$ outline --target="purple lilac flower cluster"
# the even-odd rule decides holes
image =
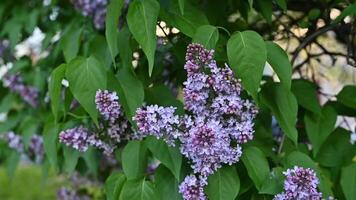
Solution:
[[[301,167],[296,166],[292,169],[288,169],[284,174],[286,177],[284,184],[284,192],[279,194],[274,197],[274,200],[321,200],[322,194],[318,192],[317,187],[319,183],[319,179],[317,178],[316,174],[313,170],[309,168],[305,169]]]
[[[205,49],[199,44],[190,44],[187,49],[185,69],[188,75],[187,81],[184,82],[184,105],[189,114],[182,116],[175,116],[175,108],[171,107],[161,107],[156,105],[143,107],[138,109],[133,119],[137,123],[138,129],[137,138],[142,138],[149,135],[164,139],[168,144],[174,145],[176,138],[180,143],[180,147],[181,153],[191,160],[194,173],[199,175],[199,180],[193,175],[188,177],[181,185],[180,190],[185,199],[205,199],[204,195],[201,195],[200,191],[207,182],[207,176],[211,175],[224,164],[232,164],[238,162],[242,152],[240,144],[245,143],[253,138],[253,120],[257,112],[253,104],[247,100],[240,99],[241,88],[240,81],[235,78],[231,69],[226,65],[222,68],[218,67],[215,60],[213,60],[213,50],[210,51]]]
[[[107,123],[106,127],[104,123],[99,124],[102,131],[98,133],[91,132],[89,129],[82,126],[75,127],[61,132],[59,136],[59,141],[67,145],[84,153],[91,146],[103,150],[104,154],[111,155],[115,149],[115,145],[112,143],[119,143],[123,138],[127,136],[127,132],[132,129],[131,128],[127,119],[125,118],[124,113],[119,102],[119,98],[115,92],[111,92],[107,90],[100,90],[100,89],[96,92],[95,99],[95,103],[97,108],[99,112]],[[106,134],[101,133],[106,131]],[[108,140],[110,142],[104,142]]]
[[[8,143],[8,147],[17,151],[18,152],[22,153],[24,151],[24,147],[21,136],[16,134],[15,133],[11,131],[11,132],[6,133],[2,135],[1,134],[1,139],[2,139]]]
[[[119,102],[119,98],[116,93],[117,92],[111,92],[107,90],[101,90],[99,89],[96,93],[95,100],[96,106],[101,115],[103,116],[106,121],[108,121],[108,125],[106,129],[108,135],[111,139],[115,139],[116,142],[120,142],[123,137],[126,137],[127,133],[130,129],[129,123],[127,119],[124,115],[124,113],[121,106]]]
[[[74,172],[69,178],[69,185],[65,187],[62,187],[57,190],[57,200],[88,200],[93,199],[91,189],[93,188],[97,188],[102,186],[102,183],[98,181],[93,180],[86,176],[84,176],[77,172]]]
[[[60,142],[75,149],[79,151],[84,152],[88,150],[89,146],[92,146],[103,150],[105,154],[111,154],[115,148],[110,145],[97,138],[95,134],[93,134],[86,128],[82,126],[78,126],[61,132],[59,135],[59,138]]]
[[[42,161],[44,157],[44,152],[43,137],[39,135],[35,134],[31,137],[29,145],[29,152],[31,157],[35,158],[35,161],[38,163]]]
[[[29,157],[34,159],[35,162],[38,163],[42,161],[44,157],[44,153],[43,138],[42,136],[35,134],[33,134],[30,139],[28,148],[28,152],[27,152]],[[8,132],[8,133],[1,135],[1,139],[5,140],[8,144],[9,148],[10,148],[20,153],[25,153],[25,150],[22,138],[21,136],[16,134],[13,132]]]
[[[89,197],[85,195],[79,195],[76,191],[65,187],[62,187],[57,190],[57,200],[90,200],[90,197]]]
[[[38,99],[39,95],[39,91],[37,88],[30,86],[25,85],[20,75],[19,74],[13,75],[8,74],[3,77],[3,85],[8,88],[13,92],[15,92],[19,94],[23,99],[23,100],[29,104],[33,107],[37,107],[39,103]]]
[[[205,200],[207,199],[204,193],[203,186],[204,188],[204,184],[202,184],[194,175],[190,175],[186,177],[185,178],[184,180],[179,187],[179,191],[182,195],[184,199],[195,200]]]
[[[83,16],[91,17],[93,20],[94,26],[98,29],[103,29],[105,25],[106,9],[107,3],[108,5],[108,0],[72,0],[70,1],[74,4],[75,8],[81,12]]]

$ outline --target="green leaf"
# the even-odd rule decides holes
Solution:
[[[301,152],[295,151],[294,151],[287,156],[286,161],[286,166],[287,168],[291,168],[295,166],[297,166],[305,168],[310,168],[316,170],[317,170],[317,166],[313,160],[307,155]]]
[[[354,155],[356,155],[356,149],[350,142],[350,132],[346,130],[341,128],[337,128],[327,139],[322,145],[317,155],[316,159],[320,164],[321,165],[328,167],[340,167],[346,164],[350,163]]]
[[[320,180],[319,189],[322,194],[323,198],[327,199],[328,197],[333,196],[333,190],[332,192],[333,183],[330,178],[331,175],[327,169],[321,169],[319,166],[318,169],[319,173],[318,176]]]
[[[124,68],[118,72],[117,79],[115,77],[111,77],[109,76],[112,83],[109,83],[108,86],[114,86],[119,95],[119,100],[125,111],[127,117],[130,121],[132,124],[132,117],[135,115],[137,108],[141,107],[143,103],[144,99],[144,90],[143,85],[141,82],[131,70],[132,69]],[[114,85],[111,84],[116,84]]]
[[[5,97],[1,97],[2,99],[1,98],[0,109],[0,113],[4,112],[5,113],[6,113],[14,106],[16,99],[15,95],[11,93],[8,93]]]
[[[245,148],[241,158],[243,163],[246,167],[249,177],[251,178],[255,185],[258,190],[260,190],[262,186],[263,183],[269,175],[269,166],[266,158],[262,151],[256,147],[250,146],[246,148]]]
[[[321,114],[319,115],[312,113],[306,113],[305,117],[304,118],[306,128],[306,132],[310,141],[311,141],[313,148],[313,153],[315,157],[321,146],[325,141],[331,132],[334,130],[337,117],[337,114],[331,105],[325,105],[322,109]]]
[[[51,165],[55,168],[57,168],[58,161],[57,152],[57,144],[58,146],[57,140],[58,142],[59,125],[54,122],[52,117],[52,119],[49,119],[45,125],[43,131],[43,136],[44,142],[43,142],[45,154],[49,161]]]
[[[155,173],[155,183],[157,192],[160,197],[161,200],[180,200],[182,199],[181,195],[178,190],[179,188],[179,183],[172,173],[165,167],[163,165],[159,165]]]
[[[105,191],[107,199],[108,200],[118,200],[124,184],[126,180],[125,174],[117,172],[114,172],[106,179],[105,184]]]
[[[69,87],[73,95],[79,102],[88,113],[95,123],[98,125],[98,119],[97,121],[98,113],[95,103],[95,96],[97,89],[106,89],[107,77],[107,73],[105,69],[101,63],[94,57],[84,58],[79,57],[70,62],[67,66],[65,75],[69,83]]]
[[[179,8],[182,15],[184,15],[184,10],[185,10],[184,6],[185,4],[185,0],[178,0]]]
[[[207,185],[205,190],[210,200],[234,200],[237,196],[239,192],[240,186],[240,180],[235,167],[233,166],[226,166],[219,169],[213,174],[208,177],[208,185]]]
[[[106,70],[107,69],[110,69],[112,61],[111,56],[109,49],[109,48],[107,45],[106,39],[104,36],[100,35],[95,35],[95,37],[94,37],[90,40],[88,48],[89,54],[90,55],[101,61],[104,65]]]
[[[232,36],[229,40],[227,44],[227,53],[229,62],[233,70],[240,79],[241,77],[243,87],[255,98],[256,98],[262,76],[263,71],[267,57],[266,47],[263,40],[259,34],[253,31],[246,31],[242,32],[238,32]]]
[[[67,64],[62,64],[55,69],[52,72],[50,80],[48,87],[50,100],[51,100],[51,108],[56,122],[57,120],[58,122],[58,115],[61,98],[61,93],[62,83],[61,83],[65,75],[66,65]]]
[[[179,180],[180,176],[180,172],[182,163],[182,156],[179,150],[179,148],[175,147],[171,147],[166,144],[163,140],[159,140],[153,137],[148,137],[145,141],[148,148],[152,153],[154,157],[155,157],[172,172],[177,180]]]
[[[275,0],[278,6],[281,7],[285,12],[287,9],[287,5],[286,0]]]
[[[272,22],[272,0],[254,0],[254,4],[255,2],[256,4],[257,9],[261,12],[262,16],[266,19],[269,24],[273,23]]]
[[[119,55],[123,64],[124,68],[128,68],[131,69],[132,67],[132,50],[130,45],[131,35],[130,31],[127,26],[124,26],[120,31],[118,35],[118,47]]]
[[[292,91],[296,97],[299,105],[307,110],[308,110],[317,114],[320,114],[321,110],[321,105],[320,107],[319,101],[317,97],[316,86],[312,83],[306,80],[300,79],[296,80],[292,80]]]
[[[30,141],[33,134],[37,133],[37,131],[39,124],[38,119],[36,119],[32,116],[28,115],[22,120],[20,125],[20,129],[22,136],[23,143],[25,147],[26,148],[30,147],[29,146]]]
[[[272,170],[272,171],[263,183],[260,191],[259,192],[259,193],[264,194],[268,194],[275,195],[283,191],[283,185],[285,177],[284,177],[283,173],[283,169],[281,167],[277,167]]]
[[[116,66],[115,58],[118,53],[118,49],[117,42],[118,30],[117,32],[118,26],[119,18],[121,14],[121,10],[124,3],[124,0],[111,0],[107,8],[107,12],[105,22],[106,22],[106,26],[105,33],[106,39],[114,66]]]
[[[190,1],[185,1],[184,8],[184,15],[181,14],[180,7],[177,1],[172,1],[174,2],[170,2],[170,7],[167,9],[161,9],[160,18],[161,18],[170,25],[177,28],[180,31],[184,34],[191,38],[193,38],[195,33],[196,33],[197,28],[203,25],[207,25],[210,23],[209,22],[205,14],[200,10],[191,4]]]
[[[88,150],[83,153],[81,157],[83,158],[85,162],[89,172],[95,176],[96,178],[98,174],[99,163],[98,160],[97,152],[95,148],[91,147],[89,147]]]
[[[76,57],[79,51],[80,45],[80,40],[82,32],[82,28],[78,28],[78,24],[76,23],[72,23],[69,28],[62,36],[60,43],[61,48],[63,52],[63,54],[67,63],[69,62]]]
[[[7,175],[11,178],[13,178],[15,174],[15,172],[20,161],[21,155],[21,154],[16,151],[12,151],[8,157],[7,156],[6,163],[6,169]]]
[[[340,182],[342,190],[347,200],[353,200],[356,196],[356,189],[355,191],[356,185],[356,163],[352,163],[352,164],[346,167],[342,168],[341,177]]]
[[[143,176],[146,170],[147,164],[147,148],[143,142],[139,141],[130,141],[124,148],[122,152],[122,167],[125,174],[128,180],[139,178]]]
[[[280,80],[282,85],[288,90],[291,88],[292,67],[290,63],[287,55],[285,51],[277,44],[273,42],[267,41],[264,43],[266,44],[267,54],[267,61],[271,66],[278,76],[279,80]]]
[[[321,13],[320,9],[314,8],[315,9],[311,9],[308,13],[308,19],[311,20],[315,20],[319,17]]]
[[[63,147],[64,164],[63,167],[65,172],[69,174],[71,174],[75,169],[77,165],[79,157],[80,157],[80,152],[75,149],[68,147],[64,145],[62,145]]]
[[[156,86],[148,88],[147,89],[145,92],[145,102],[149,104],[157,104],[163,106],[172,106],[177,108],[176,111],[177,114],[184,114],[184,106],[182,102],[178,100],[173,96],[172,92],[167,86],[163,85],[156,85]]]
[[[193,38],[193,42],[196,43],[198,43],[204,46],[205,48],[210,49],[215,49],[215,47],[217,43],[219,38],[219,34],[218,30],[215,26],[207,25],[203,25],[198,28]]]
[[[260,101],[269,107],[269,108],[273,113],[282,129],[287,136],[289,138],[293,141],[295,145],[297,145],[298,137],[298,133],[295,126],[297,120],[297,116],[298,108],[297,101],[294,95],[288,90],[287,90],[279,84],[267,84],[263,88],[260,94]]]
[[[351,108],[356,109],[356,100],[355,96],[356,92],[356,86],[355,86],[347,85],[349,86],[345,86],[337,95],[337,100],[343,104]]]
[[[332,23],[338,23],[346,17],[348,16],[355,15],[356,15],[356,3],[354,3],[350,5],[344,9],[341,13]]]
[[[159,200],[153,184],[151,182],[147,181],[144,179],[140,179],[136,180],[128,180],[124,185],[122,189],[122,191],[120,195],[120,200]]]
[[[138,42],[141,46],[147,58],[149,65],[149,75],[151,76],[153,70],[155,53],[156,47],[156,24],[160,8],[159,3],[155,0],[135,0],[130,4],[127,16],[127,22],[130,30],[133,36]]]

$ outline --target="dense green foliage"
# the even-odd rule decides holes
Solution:
[[[222,67],[226,62],[240,80],[245,91],[242,96],[253,101],[258,109],[254,127],[254,139],[243,145],[242,156],[239,162],[230,166],[225,165],[209,177],[205,192],[210,200],[251,199],[270,199],[282,191],[285,176],[281,173],[294,165],[314,169],[320,181],[319,190],[325,198],[331,196],[337,199],[353,200],[356,196],[356,148],[350,141],[351,127],[341,127],[337,120],[346,117],[356,118],[356,85],[345,86],[338,94],[321,103],[319,85],[312,76],[307,76],[300,70],[309,66],[299,57],[300,52],[306,51],[308,55],[308,45],[317,45],[317,38],[329,31],[333,32],[338,43],[345,46],[348,64],[355,67],[356,49],[355,22],[356,2],[337,0],[191,0],[109,0],[104,28],[96,29],[90,17],[82,16],[69,0],[53,0],[46,6],[39,0],[1,0],[0,5],[0,41],[9,40],[8,55],[1,54],[0,65],[9,74],[21,74],[25,84],[39,89],[39,104],[33,107],[24,101],[21,96],[0,84],[0,113],[6,116],[0,123],[0,135],[12,131],[22,136],[25,150],[29,148],[30,139],[33,134],[42,135],[44,145],[44,159],[37,163],[43,166],[44,171],[53,170],[60,175],[70,175],[76,171],[103,184],[99,195],[90,197],[97,200],[101,198],[127,200],[182,199],[177,189],[185,176],[191,173],[190,162],[179,152],[179,146],[170,147],[164,141],[151,137],[140,140],[122,140],[114,152],[115,165],[101,166],[105,157],[101,151],[91,147],[85,152],[80,152],[59,142],[58,135],[62,131],[80,124],[95,130],[101,130],[102,119],[95,104],[95,93],[99,89],[117,92],[126,117],[135,131],[136,125],[132,119],[138,108],[145,104],[154,104],[177,107],[177,114],[184,114],[182,87],[187,75],[184,69],[186,46],[192,42],[201,44],[208,49],[215,49],[215,59]],[[8,176],[14,176],[16,167],[23,164],[20,153],[10,148],[6,142],[0,139],[0,165],[6,167]],[[298,46],[292,51],[285,51],[277,37],[288,38],[290,28],[309,29],[304,36],[298,38]],[[17,56],[19,49],[15,46],[30,36],[38,27],[45,35],[39,44],[28,44],[30,51],[23,56]],[[267,63],[274,72],[274,77],[264,74]],[[160,163],[152,173],[147,169],[153,163]],[[342,14],[331,19],[331,12],[336,9]],[[0,200],[12,194],[0,192]],[[336,57],[333,52],[324,50],[323,54]],[[11,69],[4,66],[9,63],[13,63]],[[36,188],[36,186],[26,185],[21,187]],[[67,88],[62,80],[70,82]],[[323,26],[318,26],[318,21],[323,21]]]

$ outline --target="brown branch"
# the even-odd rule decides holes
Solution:
[[[333,24],[329,24],[331,25],[325,26],[317,30],[308,36],[305,37],[303,41],[296,49],[293,54],[293,56],[291,60],[292,65],[293,65],[297,57],[302,49],[303,49],[311,43],[319,36],[329,31],[330,30],[334,29],[336,26]]]

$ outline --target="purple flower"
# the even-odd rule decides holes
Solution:
[[[105,142],[101,140],[96,138],[95,135],[90,135],[92,136],[89,136],[87,141],[89,145],[97,148],[103,150],[103,153],[106,155],[112,155],[113,151],[114,153],[115,147],[111,146],[110,144],[106,143]]]
[[[174,145],[174,138],[177,138],[179,133],[174,127],[178,125],[179,121],[178,120],[178,116],[175,116],[174,113],[176,108],[172,107],[163,107],[154,105],[152,106],[148,106],[140,108],[136,111],[136,115],[132,119],[136,121],[139,132],[136,136],[138,138],[142,138],[145,136],[152,135],[158,138],[164,138],[169,144]]]
[[[2,135],[1,134],[1,139],[5,140],[8,144],[8,147],[17,151],[18,152],[22,153],[24,151],[24,147],[23,142],[21,136],[16,134],[13,132],[9,132]]]
[[[184,155],[192,161],[192,167],[195,173],[200,173],[204,177],[214,173],[219,167],[220,169],[222,163],[230,164],[234,163],[238,161],[241,154],[241,149],[238,145],[236,148],[231,147],[231,140],[228,134],[226,134],[221,124],[217,121],[210,121],[206,122],[202,119],[198,118],[193,125],[189,130],[188,134],[181,138],[181,143],[182,141],[181,150],[182,154]]]
[[[182,195],[184,200],[205,200],[207,199],[204,193],[203,188],[204,185],[193,175],[188,175],[190,176],[185,177],[184,181],[180,184],[179,189],[179,193],[183,194]]]
[[[194,43],[188,46],[185,59],[187,60],[187,63],[191,63],[191,64],[200,66],[202,67],[209,64],[209,63],[213,61],[213,58],[214,50],[209,50],[205,49],[202,45]],[[185,67],[185,69],[189,72],[190,70]]]
[[[122,117],[121,119],[114,123],[109,123],[109,124],[106,130],[107,130],[107,134],[108,134],[110,138],[115,139],[116,142],[119,142],[124,138],[129,136],[126,134],[130,128],[129,123],[127,119]]]
[[[10,89],[10,91],[18,93],[23,99],[25,101],[33,107],[37,107],[38,103],[39,104],[38,100],[39,94],[39,90],[36,88],[31,86],[27,86],[24,84],[22,79],[20,75],[19,74],[13,75],[8,74],[3,77],[3,83],[4,87],[6,87]]]
[[[286,177],[284,184],[284,192],[275,196],[274,200],[320,200],[322,196],[320,192],[318,192],[317,187],[319,183],[319,179],[317,178],[316,174],[313,170],[309,168],[305,169],[301,167],[296,166],[292,169],[289,169],[283,173]]]
[[[116,148],[98,138],[94,133],[92,133],[86,128],[82,126],[79,126],[74,128],[65,130],[60,133],[59,138],[60,142],[66,144],[66,145],[71,147],[82,152],[83,152],[87,151],[90,146],[103,150],[104,154],[111,155],[115,149]]]
[[[242,99],[240,95],[242,89],[239,80],[235,78],[231,69],[226,65],[222,68],[218,67],[215,60],[213,60],[213,51],[207,50],[198,44],[190,44],[187,49],[185,69],[187,70],[188,77],[184,84],[183,92],[185,109],[189,112],[183,116],[175,116],[173,107],[166,108],[155,105],[143,107],[138,109],[134,118],[133,118],[138,127],[138,139],[150,135],[166,140],[168,144],[174,144],[176,139],[180,145],[180,151],[184,155],[191,161],[191,166],[195,174],[199,175],[199,184],[207,185],[207,177],[212,174],[224,164],[232,164],[238,162],[242,152],[240,144],[245,143],[253,139],[253,120],[257,113],[257,109],[250,101]],[[197,185],[195,176],[189,176],[182,184],[180,190],[185,199],[196,199],[205,198],[203,192],[203,188]]]
[[[24,86],[19,92],[20,95],[24,100],[25,101],[33,107],[38,107],[36,106],[40,103],[38,102],[39,90],[37,88],[30,86]]]
[[[62,187],[57,190],[57,200],[90,200],[90,198],[88,196],[84,195],[80,195],[74,190],[69,189],[64,187]]]
[[[116,92],[109,92],[108,90],[104,90],[104,91],[99,89],[96,93],[95,100],[96,106],[99,111],[101,115],[103,115],[105,119],[110,121],[111,122],[115,122],[115,120],[119,118],[119,117],[122,113],[121,106],[118,101],[119,97],[116,94]]]
[[[39,135],[35,134],[31,137],[29,145],[29,150],[30,154],[35,157],[36,161],[37,162],[41,162],[43,160],[44,154],[43,137]]]
[[[82,126],[78,126],[80,127],[77,127],[63,131],[59,134],[59,138],[60,142],[66,144],[66,145],[78,150],[82,152],[85,152],[88,148],[89,147],[88,140],[90,134],[88,129]]]
[[[185,87],[184,87],[183,91],[184,97],[184,104],[186,109],[196,114],[204,114],[207,109],[206,110],[206,106],[209,96],[209,84],[207,83],[208,77],[206,74],[199,73],[195,73],[188,77],[187,81],[183,83]]]
[[[74,4],[75,8],[81,12],[83,16],[87,16],[93,18],[93,20],[94,24],[97,29],[103,29],[105,25],[106,7],[109,1],[105,0],[72,0],[70,1]]]
[[[104,119],[109,121],[109,122],[106,128],[106,131],[108,135],[111,139],[115,139],[116,142],[120,142],[122,138],[126,137],[127,133],[130,129],[131,128],[127,119],[125,116],[121,106],[118,101],[119,97],[117,96],[116,92],[112,92],[105,90],[104,91],[99,89],[96,93],[95,100],[96,106],[100,113],[100,114],[104,116]]]

